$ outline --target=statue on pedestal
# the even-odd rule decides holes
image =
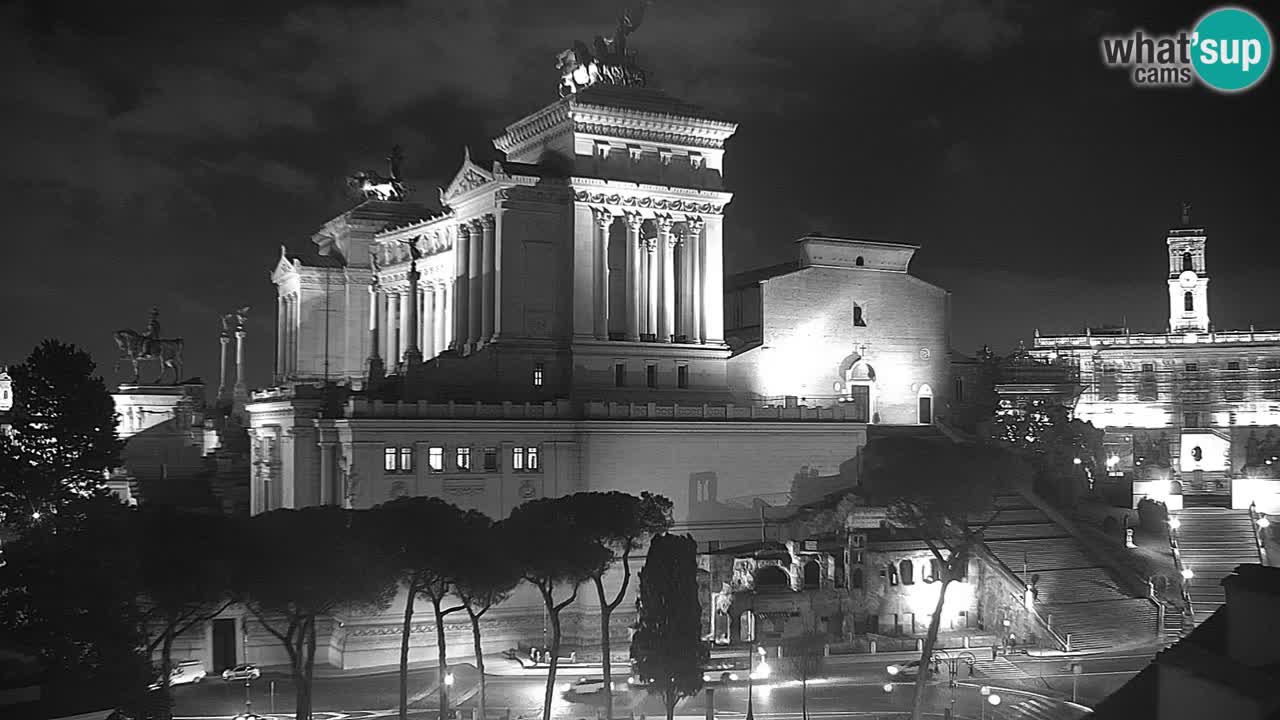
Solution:
[[[347,179],[349,186],[366,199],[373,199],[387,201],[403,201],[408,191],[400,176],[400,167],[403,157],[400,146],[393,147],[392,154],[386,159],[389,166],[389,176],[383,176],[375,171],[368,170],[355,173]]]
[[[181,378],[183,340],[179,338],[166,339],[160,337],[160,327],[158,321],[159,309],[153,309],[147,324],[147,334],[142,334],[131,329],[119,330],[112,334],[119,351],[114,368],[118,373],[120,360],[129,360],[133,366],[133,376],[130,382],[136,384],[139,380],[139,360],[157,360],[160,364],[160,373],[154,383],[159,385],[163,380],[166,368],[172,368],[174,372],[173,384],[177,385]]]
[[[636,65],[634,52],[627,49],[627,37],[641,26],[649,0],[643,0],[636,4],[629,4],[625,9],[612,36],[607,38],[598,34],[594,39],[592,48],[577,40],[571,48],[563,51],[557,55],[557,67],[561,74],[560,97],[574,94],[596,83],[624,86],[644,86],[646,82],[645,73]]]

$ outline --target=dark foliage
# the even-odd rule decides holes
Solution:
[[[701,640],[701,607],[698,597],[696,543],[691,537],[663,534],[652,539],[644,568],[640,570],[638,608],[639,612],[638,627],[631,644],[631,653],[639,677],[662,695],[669,720],[673,717],[675,705],[681,698],[691,696],[702,690],[703,669],[709,654],[707,647]]]

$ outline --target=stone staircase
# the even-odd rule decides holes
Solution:
[[[1019,495],[1005,495],[997,498],[996,507],[1001,510],[984,534],[986,547],[1021,581],[1032,584],[1036,593],[1036,609],[1058,635],[1065,639],[1070,634],[1071,650],[1102,649],[1145,632],[1149,638],[1157,632],[1158,608],[1146,598],[1135,598],[1122,590],[1104,566],[1090,556],[1082,543]]]
[[[1239,564],[1263,563],[1257,544],[1253,520],[1249,511],[1210,507],[1183,508],[1177,515],[1180,527],[1172,532],[1176,542],[1178,561],[1181,569],[1190,569],[1194,576],[1188,581],[1184,580],[1184,588],[1191,604],[1196,626],[1225,603],[1225,590],[1221,584],[1222,579],[1231,573]]]

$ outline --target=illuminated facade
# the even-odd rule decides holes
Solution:
[[[1275,491],[1273,464],[1280,455],[1280,331],[1218,330],[1211,322],[1208,293],[1207,234],[1204,228],[1191,226],[1184,215],[1184,226],[1170,230],[1166,238],[1169,317],[1166,332],[1143,333],[1124,328],[1089,330],[1083,335],[1036,335],[1031,354],[1046,361],[1073,366],[1084,389],[1075,408],[1075,416],[1105,430],[1109,473],[1134,478],[1135,503],[1145,495],[1164,500],[1171,493],[1185,493],[1189,502],[1230,497],[1234,507],[1280,507]]]
[[[370,199],[323,225],[303,253],[284,251],[272,274],[279,300],[276,386],[253,393],[247,408],[252,443],[251,512],[326,504],[365,509],[402,495],[428,495],[501,518],[525,500],[591,490],[653,491],[673,500],[676,530],[709,542],[741,542],[757,536],[757,504],[786,505],[797,472],[833,474],[864,445],[869,423],[928,424],[946,408],[947,293],[907,274],[913,246],[831,238],[805,238],[795,267],[759,283],[761,342],[750,348],[726,334],[723,218],[732,196],[722,185],[724,143],[737,127],[706,111],[645,87],[593,86],[565,97],[509,126],[493,143],[506,158],[486,165],[465,156],[435,211],[410,201]],[[380,616],[341,618],[318,660],[346,667],[392,664],[400,643],[396,610]],[[490,652],[543,636],[543,617],[533,593],[518,595],[491,614]],[[784,368],[768,362],[800,346],[823,354],[809,358],[804,381],[822,393],[777,384]],[[599,623],[585,602],[565,624],[566,642],[594,639]],[[267,635],[251,630],[243,651],[252,662],[275,662],[282,651]],[[433,657],[433,636],[425,627],[413,642],[412,659]],[[788,331],[822,300],[831,300],[819,324]],[[631,617],[619,611],[614,620],[623,637]],[[468,644],[469,626],[446,627]]]

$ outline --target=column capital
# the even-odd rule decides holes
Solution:
[[[471,225],[473,221],[461,221],[456,227],[457,234],[461,237],[469,237],[472,229]]]
[[[470,228],[473,233],[482,233],[484,228],[484,224],[481,218],[476,217],[470,220],[465,223],[470,226]]]
[[[593,220],[598,228],[606,231],[616,218],[607,208],[592,207]]]
[[[625,213],[624,216],[625,221],[629,229],[633,231],[639,231],[645,219],[638,213]]]
[[[496,226],[496,215],[489,213],[481,216],[478,221],[480,227],[484,230],[492,231]]]
[[[675,221],[670,215],[660,215],[655,218],[655,223],[659,231],[664,234],[670,234],[675,222]]]
[[[648,238],[641,238],[640,243],[643,249],[651,253],[655,251],[659,245],[657,237],[652,237]]]
[[[700,233],[705,225],[705,220],[700,216],[686,216],[685,222],[689,231],[695,233]]]

